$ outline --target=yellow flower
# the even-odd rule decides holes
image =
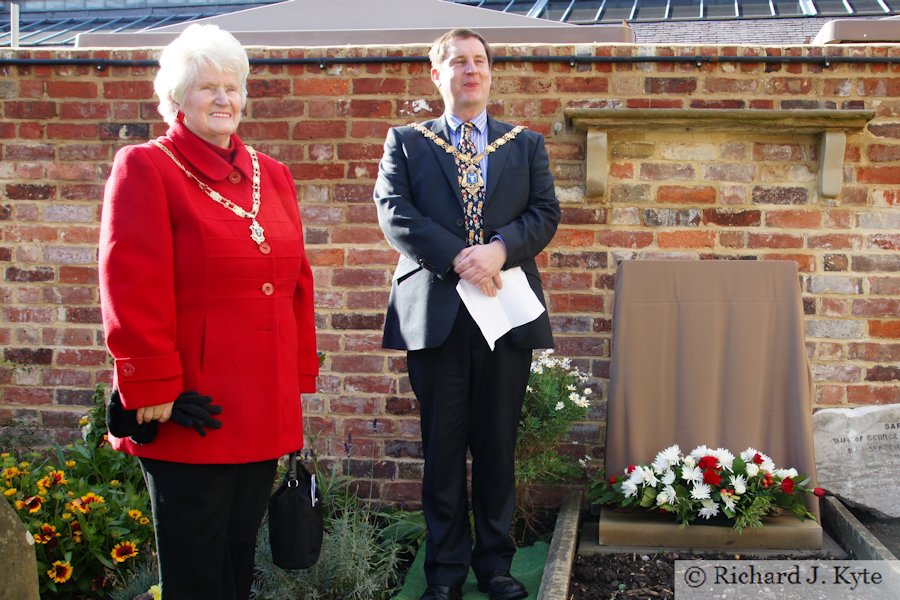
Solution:
[[[138,555],[138,550],[135,544],[130,541],[124,541],[115,545],[110,554],[115,562],[121,563],[128,559]]]
[[[139,519],[142,515],[141,511],[136,509],[132,509],[128,511],[129,518],[130,517],[135,520]]]
[[[29,513],[33,514],[41,510],[44,500],[41,496],[31,496],[21,501],[16,501],[16,508],[22,510],[20,509],[26,508]]]
[[[4,495],[8,497],[11,496],[15,495],[17,493],[17,489],[15,488],[10,488],[4,491]]]
[[[147,517],[141,517],[138,522],[139,522],[140,525],[147,525],[151,522],[150,521]]]
[[[41,527],[41,532],[33,536],[36,544],[47,544],[59,537],[60,535],[57,531],[55,526],[45,523]]]
[[[22,474],[18,467],[14,466],[10,466],[5,468],[2,473],[2,477],[6,479],[7,481]]]
[[[149,587],[148,593],[152,596],[153,600],[161,600],[161,587],[157,584]]]
[[[87,416],[83,416],[79,421],[79,426],[83,427],[87,425],[90,421],[88,417]]]
[[[48,577],[55,583],[64,583],[70,579],[73,573],[73,569],[71,565],[68,561],[55,561],[52,566],[47,572]]]
[[[116,479],[114,479],[110,481],[110,487],[112,488],[116,488],[120,486],[120,481]]]
[[[91,509],[91,505],[95,504],[99,505],[105,503],[105,499],[103,497],[96,494],[92,492],[89,492],[80,498],[83,508],[79,507],[82,512],[87,512]],[[77,500],[74,502],[78,502]]]
[[[10,454],[9,452],[2,452],[4,453],[0,453],[0,458],[7,458],[11,455]]]
[[[64,521],[68,521],[72,519],[73,515],[69,512],[64,512],[61,516],[61,517]]]
[[[65,462],[65,466],[68,468],[72,468],[76,466],[77,462],[74,460],[68,460]]]

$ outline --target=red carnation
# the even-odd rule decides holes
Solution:
[[[719,465],[718,459],[713,456],[704,456],[698,463],[700,468],[704,470],[716,469]]]
[[[815,487],[812,493],[818,497],[822,497],[826,496],[826,490],[822,488],[818,487]]]
[[[617,481],[617,477],[618,476],[614,475],[610,477],[609,478],[609,483],[611,484],[615,484]]]
[[[765,461],[760,453],[756,453],[753,458],[753,463],[759,465],[761,464]]]
[[[636,468],[636,466],[632,464],[631,466],[630,464],[626,470],[626,473],[631,474]]]
[[[704,473],[703,479],[704,483],[717,487],[720,485],[722,477],[712,469],[707,469]]]
[[[792,494],[794,486],[794,481],[789,477],[782,480],[781,485],[781,489],[787,494]]]

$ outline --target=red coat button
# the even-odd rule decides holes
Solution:
[[[266,242],[262,242],[258,247],[260,252],[265,255],[266,255],[270,254],[271,250],[271,246]]]
[[[231,183],[236,184],[240,182],[241,180],[241,175],[239,171],[235,170],[236,171],[232,171],[228,176],[228,179]]]
[[[261,288],[262,291],[264,295],[271,296],[274,292],[274,285],[271,283],[266,282],[268,283],[263,284]]]
[[[133,376],[135,372],[135,366],[130,363],[124,363],[121,367],[120,371],[123,376],[128,377]]]

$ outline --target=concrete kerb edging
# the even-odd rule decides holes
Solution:
[[[579,532],[579,525],[582,497],[583,493],[579,491],[570,494],[565,498],[560,508],[544,568],[541,584],[535,600],[560,600],[568,597],[568,590],[572,567],[575,559]]]
[[[898,560],[891,551],[886,547],[835,497],[830,496],[823,498],[822,509],[822,519],[839,543],[846,549],[853,552],[854,556],[860,560]]]

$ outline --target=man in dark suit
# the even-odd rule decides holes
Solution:
[[[457,600],[470,566],[492,600],[527,598],[527,590],[509,572],[515,547],[509,534],[515,507],[514,451],[517,427],[534,349],[552,347],[553,342],[547,312],[501,337],[492,351],[455,290],[461,278],[492,297],[502,285],[500,271],[520,266],[537,297],[545,303],[535,257],[552,239],[561,216],[542,135],[489,118],[486,111],[491,87],[492,52],[482,36],[470,30],[456,29],[436,40],[430,52],[431,77],[444,99],[445,113],[440,119],[389,130],[374,192],[380,225],[389,243],[401,254],[393,279],[384,330],[383,347],[406,350],[409,379],[420,405],[424,457],[423,505],[427,526],[425,573],[429,585],[421,600]],[[475,529],[474,547],[468,518],[466,450],[472,453],[472,505]]]

